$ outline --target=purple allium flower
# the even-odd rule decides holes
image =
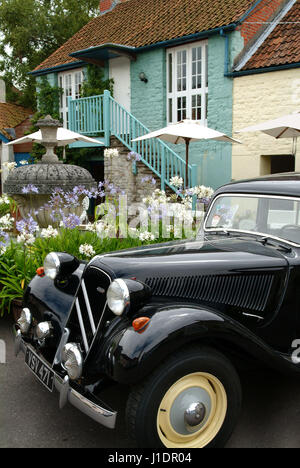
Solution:
[[[79,217],[74,214],[71,214],[66,217],[65,215],[63,218],[63,223],[66,229],[74,229],[79,226],[81,222]]]
[[[0,232],[0,248],[3,247],[4,247],[8,244],[9,240],[9,235],[3,231],[1,229]]]
[[[22,192],[24,194],[34,193],[38,194],[39,192],[38,188],[32,184],[30,184],[28,185],[23,187]]]
[[[67,207],[72,206],[79,206],[79,200],[78,196],[75,193],[69,192],[64,195],[64,196],[66,204]]]
[[[33,218],[30,214],[28,217],[29,218],[24,218],[23,220],[19,221],[16,223],[16,227],[17,231],[24,234],[24,233],[29,234],[34,234],[37,230],[38,232],[38,224]]]

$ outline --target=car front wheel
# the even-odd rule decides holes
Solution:
[[[229,438],[236,425],[240,411],[241,403],[241,390],[239,378],[230,361],[220,353],[212,349],[194,347],[180,351],[167,360],[140,385],[134,388],[129,397],[127,407],[127,422],[130,435],[134,437],[140,447],[148,447],[153,448],[162,447],[187,449],[192,448],[223,447]]]

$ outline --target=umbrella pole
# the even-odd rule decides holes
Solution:
[[[185,188],[189,188],[189,181],[188,172],[189,156],[189,149],[190,139],[186,139],[186,173],[185,184]]]

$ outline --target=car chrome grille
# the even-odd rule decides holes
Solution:
[[[111,282],[111,278],[108,274],[96,267],[90,265],[87,269],[84,275],[67,327],[71,330],[70,340],[80,341],[86,354],[88,354],[94,340],[95,335],[99,332],[105,322],[106,316],[110,313],[107,306],[106,296],[107,290]]]
[[[151,278],[147,278],[145,282],[152,290],[154,295],[162,297],[173,297],[227,305],[244,309],[263,312],[267,305],[274,279],[274,274],[263,274],[261,275],[231,275],[209,276],[198,276]]]

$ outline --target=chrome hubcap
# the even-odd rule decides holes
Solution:
[[[190,405],[186,411],[185,410],[184,417],[185,423],[187,430],[194,430],[195,427],[202,423],[206,415],[206,408],[203,403],[199,402],[195,402]]]
[[[171,407],[170,416],[170,421],[173,428],[178,434],[187,435],[198,431],[203,426],[204,426],[209,418],[211,411],[211,399],[209,394],[204,388],[198,387],[192,387],[181,392],[174,401]]]

